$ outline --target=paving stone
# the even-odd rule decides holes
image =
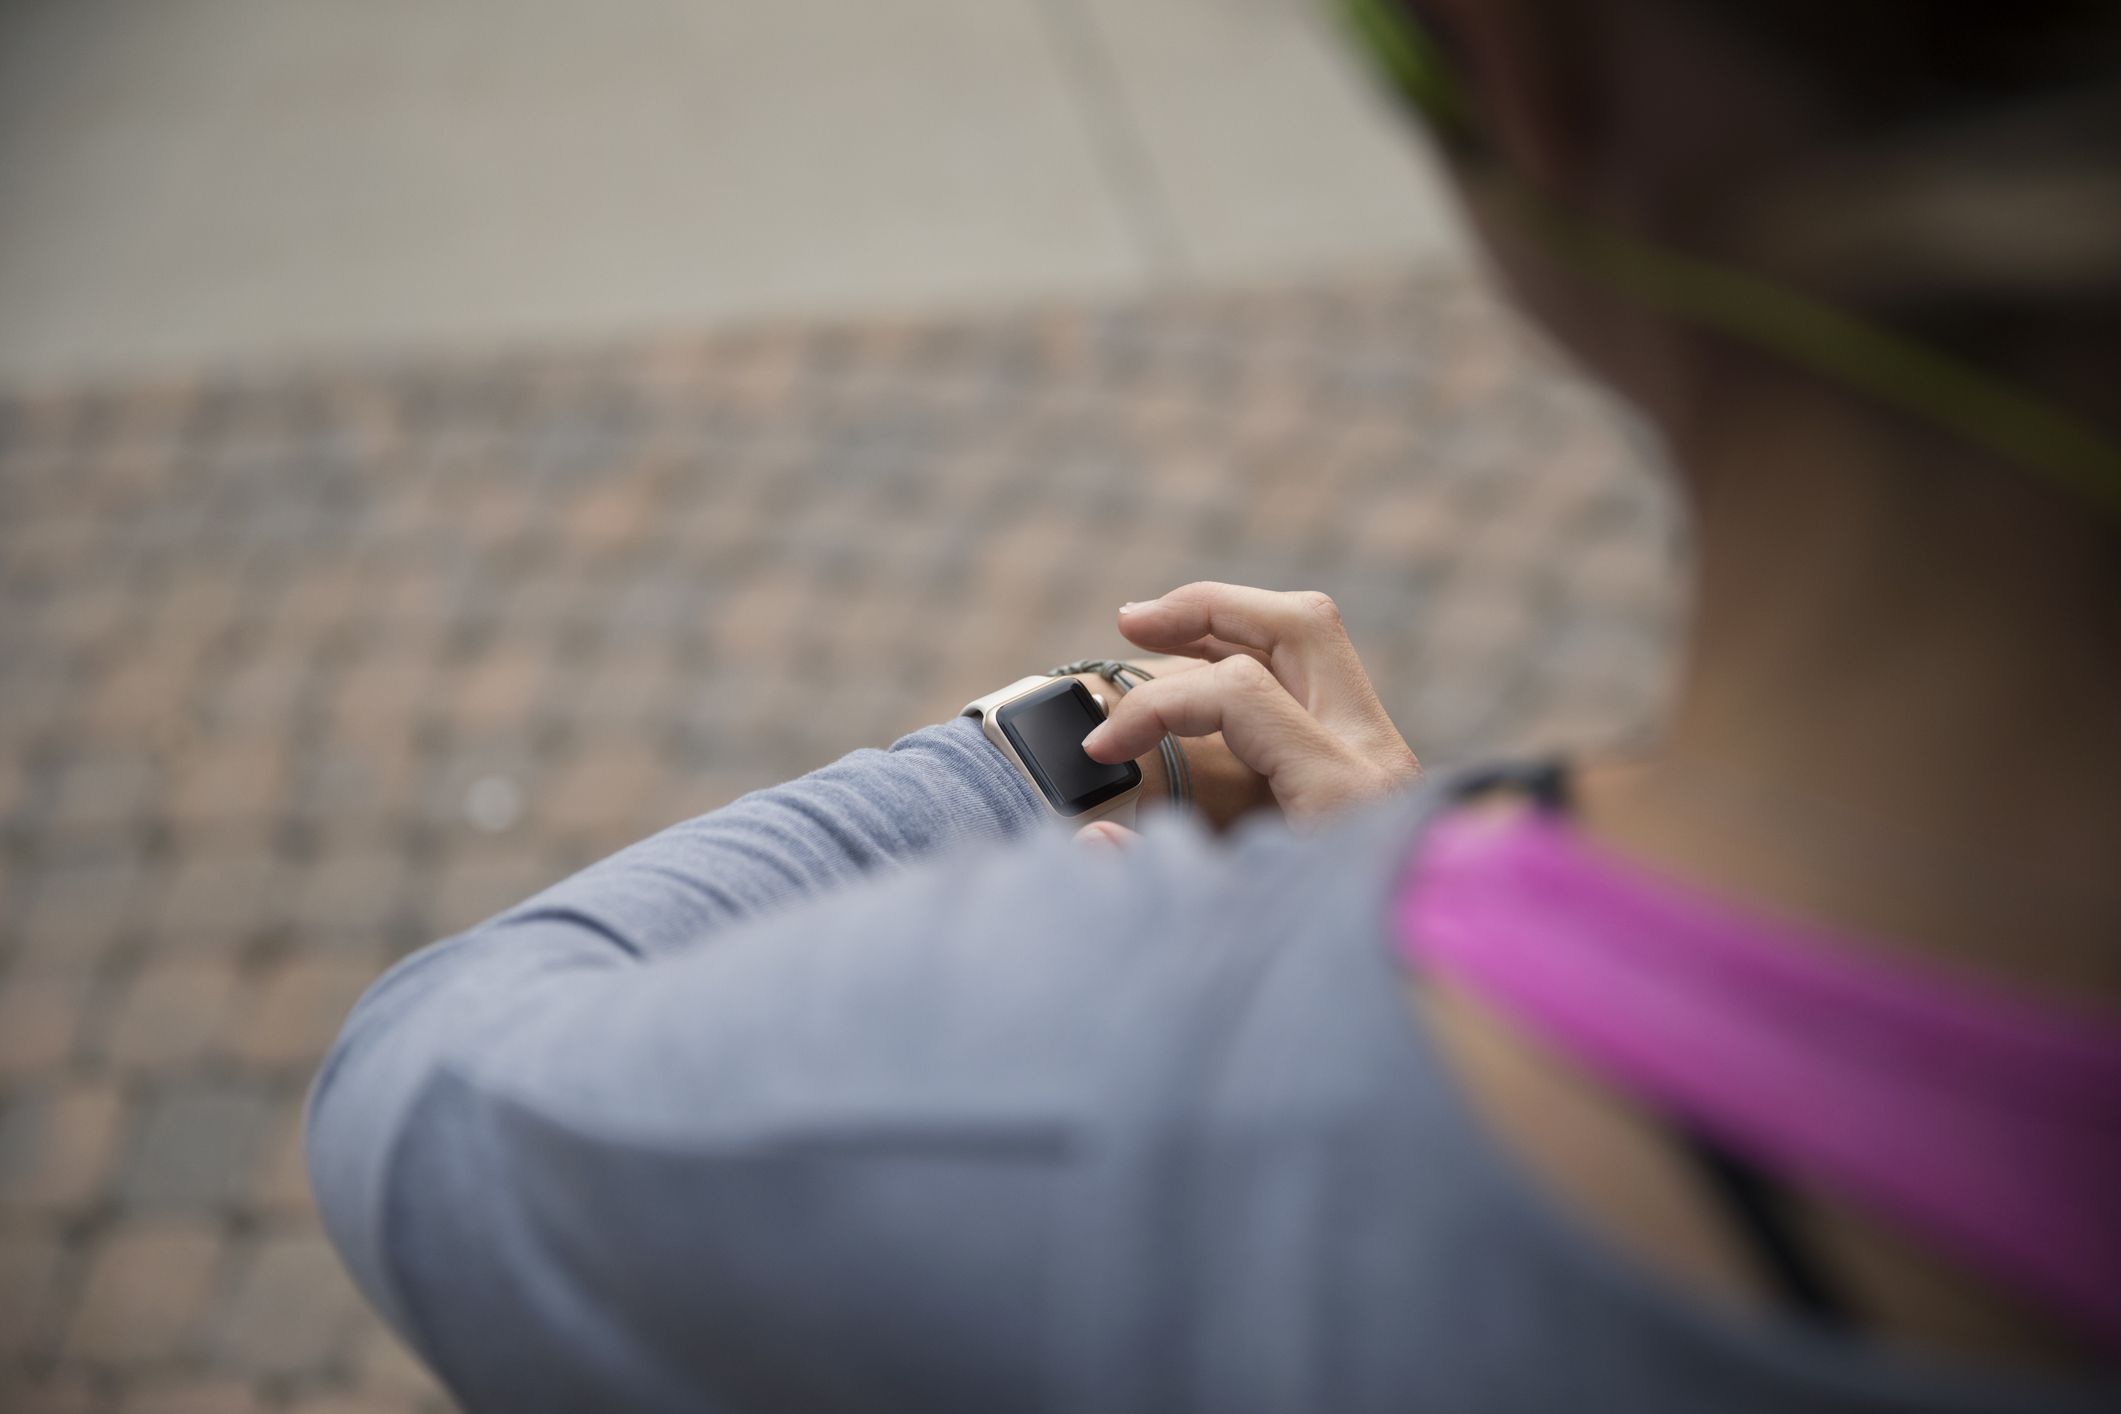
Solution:
[[[325,1237],[312,1229],[263,1236],[242,1259],[234,1288],[215,1317],[213,1341],[217,1358],[231,1366],[268,1374],[291,1375],[320,1369],[344,1355],[369,1318],[366,1309]]]
[[[691,819],[727,804],[752,791],[778,783],[772,773],[758,770],[711,770],[685,773],[675,786],[669,798],[671,802],[670,814],[673,821]],[[909,721],[933,721],[949,711],[947,705],[934,714],[921,714],[916,708],[908,711]]]
[[[119,1364],[147,1363],[176,1356],[199,1327],[221,1262],[224,1242],[218,1224],[194,1219],[152,1219],[124,1225],[102,1239],[92,1254],[79,1303],[65,1334],[63,1353],[69,1358]]]
[[[435,701],[439,686],[446,680],[434,665],[424,644],[407,643],[405,630],[392,624],[388,630],[393,648],[355,662],[340,678],[331,701],[331,713],[341,729],[357,740],[366,741],[383,734],[401,734]]]
[[[261,1414],[267,1407],[250,1382],[236,1377],[213,1375],[189,1375],[170,1377],[148,1376],[133,1386],[117,1406],[116,1414]]]
[[[453,744],[447,754],[437,758],[424,784],[419,808],[421,821],[439,833],[440,843],[450,844],[516,828],[530,800],[534,799],[546,770],[540,759],[549,754],[531,734],[495,734]],[[476,802],[478,795],[498,781],[521,796],[513,816],[494,817]]]
[[[0,750],[0,826],[27,812],[29,805],[29,789],[22,757],[10,750]],[[0,705],[0,741],[11,742],[25,735],[20,724],[8,716],[4,705]]]
[[[277,962],[258,975],[246,991],[231,1025],[231,1051],[243,1060],[259,1066],[309,1066],[321,1059],[353,1004],[378,974],[377,963],[357,956],[293,954]]]
[[[237,973],[227,962],[201,961],[183,955],[169,960],[155,959],[129,981],[117,1004],[101,1050],[109,1063],[120,1070],[166,1076],[209,1055],[220,1038],[237,991]]]
[[[0,1406],[10,1414],[103,1414],[109,1407],[108,1397],[101,1383],[85,1375],[69,1370],[60,1370],[11,1380],[12,1372],[0,1371]]]
[[[286,750],[278,740],[253,734],[210,740],[175,765],[165,807],[172,822],[179,829],[203,830],[269,822],[287,810],[289,778]]]
[[[571,533],[570,543],[594,558],[617,555],[646,538],[660,513],[664,499],[663,488],[654,477],[637,475],[609,476],[587,485],[565,511]]]
[[[434,1375],[384,1323],[375,1320],[369,1322],[365,1333],[358,1340],[352,1362],[356,1383],[365,1390],[418,1399],[432,1397],[441,1391]]]
[[[402,827],[416,797],[422,765],[416,741],[418,729],[409,718],[391,725],[373,724],[360,731],[335,722],[329,735],[298,755],[290,807],[335,853],[337,840],[358,840],[372,845]]]
[[[48,1076],[70,1055],[82,1022],[83,1008],[90,985],[86,978],[60,975],[0,978],[0,1083],[15,1084]]]
[[[462,488],[462,496],[451,509],[452,517],[470,539],[489,549],[519,541],[542,519],[543,506],[526,488],[518,485],[479,481]]]
[[[404,848],[390,843],[354,844],[334,848],[300,871],[293,880],[291,918],[303,946],[340,943],[350,946],[373,945],[405,909],[414,873]]]
[[[648,728],[669,711],[669,703],[687,688],[668,641],[603,654],[572,669],[577,685],[567,698],[565,708],[568,718],[591,732]],[[713,691],[712,684],[696,684],[700,691]]]
[[[287,913],[287,866],[262,836],[249,839],[218,840],[194,845],[190,843],[164,877],[153,908],[153,922],[158,943],[169,949],[206,956],[232,956],[258,937],[285,925]]]
[[[63,1213],[88,1208],[102,1196],[122,1135],[125,1108],[116,1088],[107,1082],[87,1079],[68,1079],[34,1091],[19,1092],[0,1106],[0,1215],[16,1211]]]
[[[606,737],[593,740],[564,761],[540,787],[536,811],[549,828],[561,834],[617,842],[670,822],[662,816],[671,781],[669,769],[656,747],[631,737]]]
[[[291,1414],[415,1414],[424,1407],[421,1397],[383,1392],[364,1392],[355,1394],[332,1394],[315,1396],[297,1401],[289,1407]]]
[[[24,651],[6,674],[0,674],[0,728],[12,742],[47,742],[70,734],[82,725],[79,680],[84,673],[60,659],[43,658]],[[36,805],[38,800],[17,798],[17,808]]]
[[[362,597],[371,584],[358,563],[343,555],[311,559],[272,605],[275,643],[282,646],[282,655],[264,661],[305,667],[290,649],[306,645],[352,621],[362,610]],[[306,680],[310,673],[304,672],[299,680]]]
[[[292,1098],[282,1103],[248,1191],[249,1207],[277,1218],[307,1218],[313,1213],[313,1200],[307,1174],[304,1141],[303,1107],[300,1098]]]
[[[118,749],[100,751],[69,764],[58,775],[52,787],[53,804],[45,825],[53,830],[108,831],[127,829],[154,808],[164,775],[160,762],[148,753]]]
[[[175,564],[152,601],[151,639],[179,646],[178,662],[188,666],[205,645],[216,640],[234,623],[247,598],[237,567],[212,556],[195,554]]]
[[[39,970],[86,971],[97,967],[141,920],[146,873],[137,855],[125,848],[99,848],[90,854],[36,865],[22,883],[27,902],[15,926],[22,957]]]
[[[506,646],[479,658],[455,676],[450,707],[452,718],[466,731],[474,733],[515,730],[528,726],[540,697],[540,688],[551,667],[549,653],[542,653],[525,646]]]
[[[438,936],[449,936],[482,921],[558,881],[565,874],[540,855],[521,849],[486,848],[454,852],[443,865],[426,908],[428,931]]]
[[[0,1227],[0,1364],[36,1349],[56,1320],[55,1306],[66,1249],[56,1226],[46,1223],[10,1223]]]
[[[119,1185],[120,1199],[131,1209],[150,1212],[219,1210],[241,1199],[251,1166],[265,1140],[274,1107],[268,1095],[255,1084],[222,1080],[199,1080],[175,1086],[149,1101],[133,1134]]]
[[[213,729],[223,734],[268,733],[283,730],[303,701],[316,675],[313,664],[289,652],[255,658],[219,672],[203,694],[203,709]]]
[[[103,739],[135,741],[158,731],[170,723],[172,705],[187,703],[199,665],[201,648],[160,639],[155,652],[121,655],[105,668],[91,687],[78,724]]]

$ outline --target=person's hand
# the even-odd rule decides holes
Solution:
[[[1225,830],[1250,813],[1280,809],[1264,777],[1236,759],[1218,733],[1181,740],[1180,748],[1186,756],[1193,814],[1213,831]],[[1136,758],[1144,776],[1142,798],[1146,810],[1162,809],[1169,790],[1165,764],[1154,741]],[[1209,665],[1197,658],[1133,655],[1127,659],[1159,680],[1171,674],[1205,671]],[[1122,697],[1115,686],[1096,674],[1078,674],[1077,679],[1109,709]],[[1133,832],[1118,826],[1101,823],[1084,828],[1085,842],[1104,842],[1110,831],[1120,832],[1111,839],[1131,838]]]
[[[1325,815],[1403,788],[1420,776],[1420,765],[1377,697],[1331,599],[1321,593],[1272,591],[1203,581],[1177,589],[1156,600],[1124,606],[1119,630],[1142,648],[1206,661],[1209,668],[1157,677],[1112,704],[1110,715],[1082,744],[1092,759],[1113,763],[1149,753],[1166,731],[1185,739],[1220,733],[1235,759],[1262,777],[1292,823],[1301,828]],[[1107,831],[1106,843],[1124,837]]]

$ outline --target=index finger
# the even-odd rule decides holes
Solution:
[[[1082,747],[1094,760],[1115,762],[1147,754],[1163,736],[1198,737],[1221,732],[1231,753],[1252,770],[1270,778],[1294,756],[1330,748],[1327,732],[1253,659],[1239,656],[1207,672],[1184,673],[1148,682],[1120,699],[1106,720],[1087,736]]]
[[[1338,630],[1338,617],[1328,596],[1312,592],[1284,592],[1203,580],[1182,586],[1155,600],[1122,606],[1120,624],[1128,639],[1145,648],[1173,651],[1195,646],[1201,639],[1211,639],[1270,656],[1278,646],[1314,636],[1326,629]]]
[[[1331,713],[1346,695],[1346,683],[1361,679],[1362,671],[1332,598],[1316,591],[1278,591],[1214,582],[1196,582],[1174,590],[1157,600],[1125,606],[1118,623],[1123,634],[1140,646],[1216,659],[1237,651],[1259,658],[1292,696],[1314,712]]]

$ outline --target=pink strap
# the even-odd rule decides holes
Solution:
[[[1530,811],[1502,816],[1452,815],[1431,829],[1396,906],[1400,942],[1407,958],[1456,978],[1594,1070],[1773,1169],[1840,1192],[2078,1319],[2103,1343],[2121,1348],[2121,1015],[2005,991],[1971,976],[1736,908],[1598,849],[1562,822]]]

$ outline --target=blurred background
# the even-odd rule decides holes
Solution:
[[[1624,739],[1654,724],[1673,632],[1672,509],[1614,414],[1534,349],[1485,287],[1431,165],[1306,0],[602,0],[0,0],[0,1408],[10,1411],[433,1410],[446,1402],[358,1303],[314,1223],[297,1144],[302,1090],[346,1007],[389,961],[660,825],[928,722],[1021,672],[1116,648],[1115,606],[1201,576],[1334,593],[1401,727],[1429,762]]]

